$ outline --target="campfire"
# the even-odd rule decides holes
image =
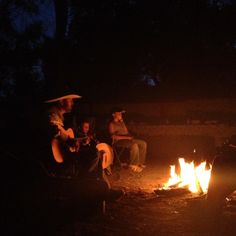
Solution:
[[[193,193],[196,193],[203,194],[207,193],[208,185],[210,179],[211,173],[211,167],[210,165],[207,169],[206,162],[206,161],[202,162],[198,165],[196,166],[194,165],[194,161],[190,162],[191,163],[186,162],[184,158],[179,158],[180,172],[181,173],[177,174],[176,171],[175,165],[171,165],[170,168],[170,177],[169,179],[160,190],[182,189],[187,190]]]

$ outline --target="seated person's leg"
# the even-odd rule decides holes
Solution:
[[[130,165],[138,165],[139,163],[139,148],[137,144],[135,143],[133,143],[130,147]]]
[[[131,147],[133,143],[131,140],[125,139],[124,140],[120,140],[116,141],[114,145],[113,145],[115,150],[114,150],[117,157],[115,158],[117,158],[119,162],[125,162],[125,163],[130,164],[130,153]],[[129,151],[129,157],[128,161],[125,157],[125,161],[124,159],[126,151]],[[121,157],[124,160],[122,161],[121,161]]]
[[[130,167],[132,171],[137,172],[141,172],[142,170],[143,169],[139,166],[140,160],[139,161],[140,154],[139,147],[137,143],[133,143],[130,148]]]
[[[142,170],[143,169],[138,166],[139,164],[139,148],[137,144],[132,141],[134,140],[128,140],[124,139],[126,140],[120,140],[115,143],[116,147],[118,147],[129,148],[130,154],[129,167],[135,172],[141,172]]]
[[[138,145],[139,149],[139,163],[142,167],[143,166],[145,165],[146,157],[147,149],[147,145],[146,141],[139,139],[134,139],[133,141]]]
[[[71,162],[65,162],[61,163],[55,163],[53,167],[53,174],[58,177],[73,177],[73,163]]]
[[[102,169],[99,158],[98,152],[96,148],[92,148],[88,147],[89,148],[84,148],[80,150],[76,157],[78,162],[78,175],[80,176],[95,177],[101,177],[102,175]]]

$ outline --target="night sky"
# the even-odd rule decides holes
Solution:
[[[1,69],[1,78],[6,74],[6,66],[8,73],[16,68],[28,66],[30,68],[34,67],[35,81],[31,82],[31,86],[37,86],[38,81],[51,84],[66,84],[79,91],[86,97],[91,97],[97,100],[146,100],[186,98],[217,97],[234,96],[236,84],[235,80],[236,36],[234,26],[236,22],[236,6],[234,1],[205,1],[201,0],[191,1],[153,1],[130,0],[96,1],[92,0],[68,1],[61,6],[55,5],[53,0],[36,1],[31,5],[22,0],[6,4],[8,11],[1,17],[12,26],[8,29],[4,26],[0,32],[1,40],[5,46],[0,49],[9,60]],[[18,91],[24,87],[24,83],[30,83],[23,80],[24,74],[27,69],[21,69],[22,75],[17,78],[13,77],[4,79],[17,87]],[[11,95],[15,93],[3,93],[9,83],[6,82],[7,86],[1,88],[1,94]],[[24,59],[20,56],[24,53]]]

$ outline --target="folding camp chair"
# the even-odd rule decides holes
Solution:
[[[129,152],[129,147],[115,145],[117,144],[113,141],[112,142],[112,146],[114,154],[114,164],[118,166],[120,168],[128,165],[127,154],[128,150]]]

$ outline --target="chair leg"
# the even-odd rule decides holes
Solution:
[[[114,150],[115,159],[115,162],[117,162],[118,166],[121,167],[121,162],[119,156],[119,155],[116,149],[112,149]]]
[[[102,205],[102,212],[105,216],[106,212],[106,202],[107,201],[103,200]]]
[[[117,150],[117,149],[118,148],[113,146],[114,155],[114,159],[117,164],[117,167],[118,165],[119,169],[122,168],[123,165],[120,158],[124,152],[126,148],[125,147],[121,147],[121,150]]]

